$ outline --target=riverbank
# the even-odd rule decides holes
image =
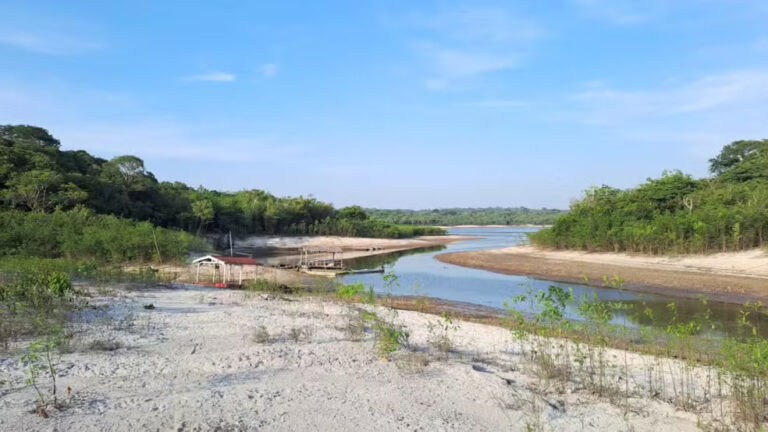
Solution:
[[[451,243],[476,238],[471,236],[457,235],[445,235],[443,236],[424,236],[400,239],[391,239],[327,236],[298,236],[294,237],[280,236],[256,236],[238,240],[236,249],[247,253],[262,252],[264,256],[254,258],[268,264],[296,263],[299,258],[299,248],[306,247],[335,248],[343,251],[343,259],[350,259],[446,245]]]
[[[262,280],[291,287],[312,287],[325,288],[329,282],[326,277],[310,275],[290,269],[274,268],[278,265],[295,265],[300,257],[298,250],[302,247],[311,247],[332,248],[341,250],[345,260],[370,256],[388,254],[404,251],[438,247],[451,243],[476,238],[471,236],[447,235],[445,236],[424,236],[406,239],[389,239],[322,236],[296,236],[292,237],[276,236],[268,236],[253,237],[239,241],[235,250],[240,255],[250,255],[255,253],[254,259],[266,265],[246,266],[243,270],[243,280]],[[195,267],[181,263],[166,263],[151,266],[161,280],[183,283],[194,283],[197,279]],[[125,269],[132,272],[138,272],[146,266],[127,265]],[[206,270],[200,278],[204,281],[209,280],[213,274]]]
[[[546,228],[552,226],[550,225],[521,224],[506,225],[492,224],[485,225],[467,224],[462,225],[449,225],[439,226],[439,228],[449,229],[452,228]]]
[[[601,285],[604,276],[620,276],[624,281],[623,288],[632,290],[684,297],[694,297],[703,294],[714,300],[736,303],[752,300],[768,302],[768,254],[761,250],[705,255],[694,255],[674,257],[643,256],[614,253],[592,253],[577,251],[552,250],[528,245],[500,249],[460,252],[437,255],[437,259],[443,262],[468,267],[483,269],[506,274],[524,275],[571,283],[585,284],[585,278],[592,284]]]
[[[95,295],[91,302],[101,310],[74,320],[69,352],[63,355],[57,369],[62,409],[48,409],[48,419],[34,414],[35,390],[24,383],[25,371],[14,356],[0,356],[0,371],[7,382],[0,392],[0,430],[344,430],[367,431],[396,430],[662,430],[695,431],[698,424],[718,418],[705,412],[699,416],[679,409],[671,388],[644,388],[645,369],[659,362],[651,357],[615,350],[605,351],[607,382],[626,382],[627,373],[633,384],[626,396],[600,396],[579,380],[561,382],[543,372],[542,365],[528,359],[536,340],[515,338],[507,329],[454,320],[447,334],[450,350],[440,353],[434,345],[439,317],[415,312],[374,309],[379,316],[388,316],[410,334],[409,344],[392,355],[391,361],[382,361],[373,348],[373,333],[360,319],[363,306],[314,297],[285,297],[233,290],[153,288]],[[704,396],[706,368],[688,368],[688,390]],[[666,376],[664,370],[677,371],[684,363],[668,359],[652,376],[672,383],[675,376]],[[42,377],[37,380],[45,392],[47,381]],[[623,383],[610,391],[624,391]]]

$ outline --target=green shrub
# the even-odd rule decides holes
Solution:
[[[25,212],[14,210],[0,212],[0,226],[4,226],[0,233],[0,244],[5,245],[0,251],[0,256],[36,257],[41,258],[62,258],[84,261],[92,260],[101,262],[152,261],[170,261],[184,259],[189,249],[203,249],[207,247],[203,241],[183,232],[153,227],[149,222],[138,222],[109,215],[99,215],[82,207],[68,211],[55,211],[51,213]]]
[[[522,207],[519,208],[453,208],[418,210],[390,209],[365,209],[371,218],[382,220],[395,224],[424,226],[433,225],[441,226],[478,224],[483,225],[516,225],[520,224],[549,225],[565,212],[561,210],[549,209],[530,209]]]
[[[381,319],[377,319],[374,324],[373,328],[375,337],[375,348],[380,357],[385,359],[389,359],[390,354],[396,351],[408,343],[409,339],[409,332],[402,327]]]
[[[251,336],[251,340],[255,343],[260,344],[266,344],[271,341],[271,337],[267,329],[264,325],[260,325],[254,330]]]
[[[344,300],[350,300],[355,297],[363,295],[366,291],[366,286],[362,283],[358,283],[346,284],[339,283],[337,286],[337,293],[338,297]]]
[[[757,165],[755,161],[749,165],[763,173],[757,176],[735,177],[723,174],[707,179],[695,179],[678,171],[664,173],[661,178],[651,179],[633,189],[622,190],[606,186],[586,190],[582,199],[573,203],[569,212],[558,218],[552,227],[529,234],[530,240],[536,244],[549,247],[613,252],[624,251],[652,254],[706,253],[743,250],[765,246],[768,242],[768,178],[765,167],[768,156],[764,155]],[[768,147],[768,140],[762,143]]]

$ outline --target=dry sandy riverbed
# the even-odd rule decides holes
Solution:
[[[530,245],[526,245],[494,250],[484,250],[441,254],[436,257],[440,261],[463,266],[478,268],[509,274],[526,275],[567,282],[583,283],[585,277],[598,284],[604,276],[620,275],[625,281],[625,288],[641,291],[654,292],[670,295],[693,296],[704,294],[715,300],[739,303],[749,300],[768,301],[768,255],[762,250],[702,255],[666,256],[647,256],[618,253],[594,253],[545,249]]]
[[[520,356],[519,343],[503,328],[463,322],[449,335],[456,352],[449,355],[438,354],[429,343],[434,334],[429,328],[438,317],[401,310],[394,319],[411,333],[410,349],[399,351],[392,361],[382,361],[375,353],[370,330],[356,336],[346,329],[360,317],[360,306],[314,297],[288,299],[230,290],[160,288],[125,292],[122,296],[98,297],[95,302],[110,306],[106,311],[75,322],[74,352],[63,356],[59,369],[59,387],[73,389],[60,410],[50,410],[50,419],[31,414],[36,399],[32,388],[24,385],[24,371],[15,356],[0,357],[0,372],[6,383],[0,392],[0,430],[16,431],[53,430],[63,431],[142,430],[348,430],[360,431],[419,430],[525,430],[529,425],[544,430],[660,430],[695,431],[697,420],[693,414],[677,410],[664,394],[653,400],[642,398],[643,365],[653,361],[646,357],[628,353],[628,363],[633,369],[631,409],[593,395],[577,384],[555,385],[536,378],[535,368]],[[254,331],[264,325],[272,340],[265,344],[253,341]],[[118,348],[112,351],[94,350],[93,341],[107,342]],[[623,365],[623,352],[609,350],[608,357]],[[155,305],[154,311],[142,308],[148,302]],[[301,334],[297,342],[290,335]]]
[[[273,256],[261,259],[269,264],[288,263],[296,263],[299,258],[297,250],[302,247],[312,247],[335,248],[342,250],[344,259],[349,259],[390,253],[445,245],[451,243],[476,238],[471,236],[451,235],[442,236],[421,236],[412,238],[396,239],[369,238],[359,237],[319,236],[255,236],[237,240],[236,244],[238,248],[257,249],[267,249],[272,251]]]

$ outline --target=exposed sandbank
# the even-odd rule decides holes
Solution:
[[[305,236],[297,237],[271,236],[251,237],[237,241],[237,248],[266,248],[277,251],[283,250],[287,253],[278,253],[273,256],[265,258],[262,260],[269,263],[290,263],[298,260],[299,254],[290,252],[306,246],[337,248],[342,249],[344,259],[348,259],[369,256],[384,254],[402,251],[440,246],[459,241],[468,240],[475,238],[471,236],[451,235],[443,236],[423,236],[411,238],[393,239],[326,236]]]
[[[625,281],[624,288],[629,289],[685,297],[691,297],[704,294],[715,300],[737,303],[752,300],[768,301],[768,254],[761,250],[704,255],[690,255],[674,257],[645,256],[615,253],[593,253],[544,249],[529,245],[500,249],[449,253],[437,255],[437,259],[443,262],[508,274],[525,275],[572,283],[585,283],[585,278],[598,285],[604,276],[618,275]]]
[[[438,317],[402,310],[394,319],[411,333],[411,347],[387,362],[377,358],[369,330],[354,339],[344,330],[359,314],[359,306],[316,298],[276,299],[272,296],[228,290],[190,289],[162,289],[118,293],[120,297],[96,297],[92,302],[111,306],[109,311],[75,323],[74,352],[63,356],[59,369],[59,389],[71,388],[71,394],[62,393],[64,410],[49,409],[50,418],[41,418],[30,412],[36,397],[33,388],[24,384],[25,372],[15,357],[0,356],[0,373],[8,382],[0,393],[0,430],[132,431],[137,430],[339,430],[362,431],[408,430],[523,430],[530,425],[540,425],[546,430],[580,431],[584,430],[697,431],[697,416],[677,409],[664,393],[654,400],[639,396],[631,398],[632,409],[611,403],[579,385],[551,386],[537,378],[535,365],[529,364],[518,351],[522,344],[506,329],[461,321],[451,337],[456,352],[446,355],[435,352],[430,343],[430,326]],[[622,365],[628,364],[639,387],[647,367],[655,360],[645,356],[608,349],[607,358],[620,359],[607,373],[622,374]],[[271,337],[270,343],[256,343],[252,335],[262,325]],[[109,341],[117,348],[112,351],[88,349],[96,341]],[[690,372],[693,387],[706,371],[697,368]],[[303,329],[299,341],[291,340],[292,329]],[[155,310],[145,310],[141,305],[153,303]],[[648,392],[638,387],[638,396]]]
[[[444,229],[453,228],[545,228],[551,226],[551,225],[522,224],[503,225],[499,224],[477,225],[479,224],[463,224],[461,225],[450,225],[438,226],[441,228],[446,228]]]
[[[420,249],[440,246],[454,242],[472,239],[476,237],[453,235],[445,236],[426,236],[404,239],[387,239],[323,236],[285,237],[281,236],[259,237],[252,237],[243,241],[238,241],[237,248],[243,251],[242,247],[268,250],[266,255],[256,259],[267,265],[251,266],[244,266],[242,270],[243,280],[261,279],[288,286],[312,286],[318,283],[327,282],[327,278],[309,275],[291,270],[270,267],[279,264],[296,264],[299,259],[298,249],[303,246],[335,247],[342,250],[344,259],[350,259],[409,250]],[[210,268],[202,267],[198,276],[194,266],[179,264],[161,264],[152,266],[164,280],[193,283],[198,279],[203,282],[212,282],[213,273]],[[137,270],[140,266],[133,265],[125,267],[129,270]]]

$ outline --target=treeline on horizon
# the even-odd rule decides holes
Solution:
[[[594,251],[622,251],[652,254],[683,253],[707,253],[743,250],[766,246],[768,231],[768,140],[742,140],[726,145],[718,155],[710,160],[711,177],[696,179],[679,171],[666,172],[659,178],[649,180],[635,188],[622,190],[607,186],[595,187],[586,191],[582,199],[573,203],[569,212],[558,219],[552,227],[530,235],[531,242],[543,246]]]
[[[142,248],[122,252],[108,251],[97,245],[107,243],[94,240],[95,232],[87,234],[92,248],[72,247],[72,235],[78,227],[70,227],[68,219],[91,227],[113,242],[131,244],[131,238],[138,236],[147,241],[147,229],[155,226],[178,231],[176,241],[171,241],[163,230],[164,240],[177,245],[193,245],[192,236],[232,232],[234,236],[255,234],[336,235],[397,238],[428,234],[445,234],[444,230],[431,227],[404,227],[371,218],[359,207],[337,209],[312,197],[278,197],[261,190],[226,192],[191,187],[181,182],[158,181],[137,156],[126,155],[107,160],[94,156],[83,150],[62,151],[58,140],[43,128],[23,125],[0,125],[0,209],[3,226],[1,255],[40,252],[39,246],[29,246],[43,235],[33,232],[35,224],[47,225],[41,232],[69,233],[67,242],[50,239],[52,245],[70,245],[55,252],[49,249],[44,255],[105,255],[133,259],[145,259],[151,255],[178,256],[180,252],[163,254],[160,247]],[[116,232],[123,233],[115,239]]]
[[[486,208],[447,208],[423,210],[391,209],[364,209],[373,218],[382,220],[396,224],[413,225],[439,225],[443,226],[464,225],[552,225],[556,219],[564,214],[565,210],[543,208],[539,209],[531,209],[523,207],[506,208],[502,207],[490,207]]]

